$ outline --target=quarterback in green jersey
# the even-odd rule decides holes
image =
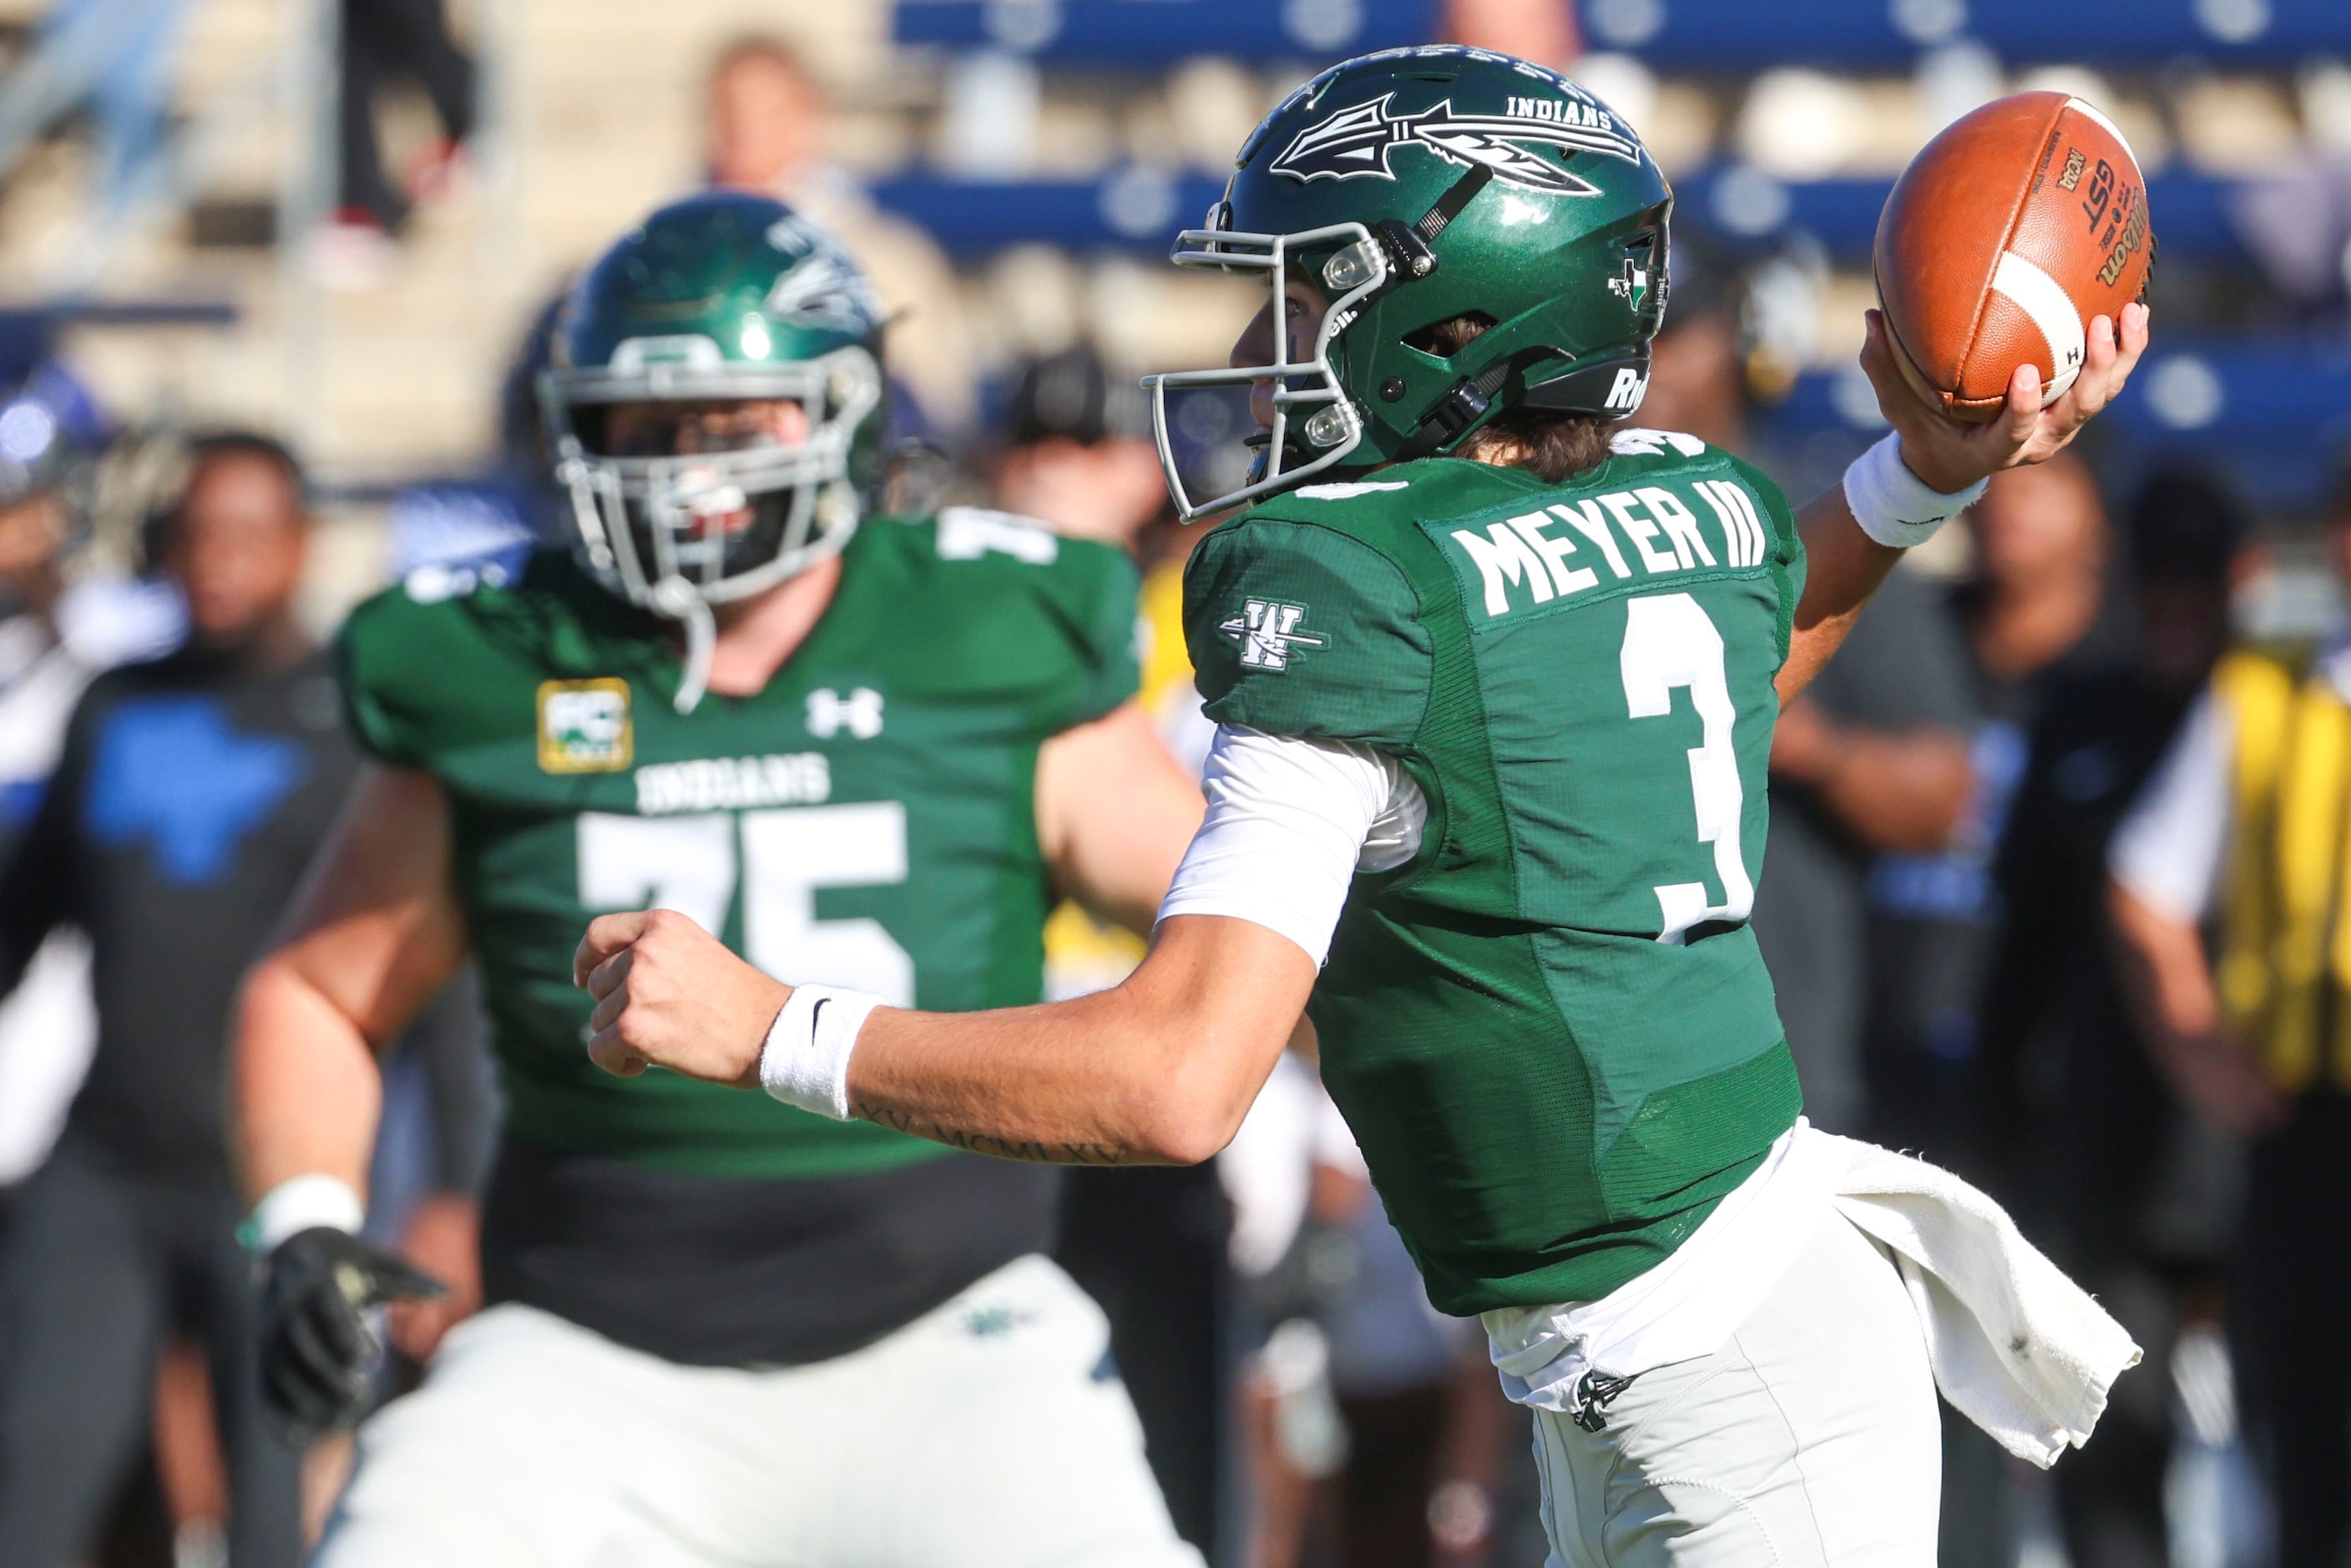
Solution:
[[[486,1309],[448,1335],[419,1390],[360,1427],[356,1470],[319,1558],[331,1568],[598,1563],[1196,1565],[1158,1497],[1099,1312],[1050,1261],[1055,1173],[952,1150],[898,1130],[796,1113],[673,1075],[620,1082],[584,1057],[590,1003],[570,983],[578,929],[601,910],[673,909],[781,979],[847,982],[909,1008],[987,1009],[1040,999],[1044,920],[1060,895],[1145,928],[1202,810],[1134,702],[1135,575],[1124,555],[988,511],[870,517],[883,392],[879,312],[857,269],[824,234],[774,201],[714,193],[653,213],[582,277],[565,305],[542,394],[578,542],[517,559],[421,570],[354,612],[340,643],[349,723],[372,764],[283,943],[247,979],[236,1042],[241,1156],[267,1263],[266,1375],[269,1403],[298,1439],[356,1419],[368,1386],[368,1302],[430,1286],[354,1239],[379,1093],[374,1053],[470,952],[479,967],[507,1118],[481,1226]]]
[[[2044,1463],[2083,1438],[2135,1347],[1980,1195],[1922,1163],[1810,1131],[1749,916],[1766,833],[1766,767],[1780,704],[1806,684],[1904,549],[1968,504],[1993,470],[2047,458],[2117,391],[2147,340],[2143,306],[2090,324],[2088,364],[2063,392],[2022,366],[1991,423],[1949,423],[1904,385],[1873,314],[1863,360],[1893,431],[1831,491],[1795,511],[1761,473],[1690,436],[1620,425],[1639,402],[1669,278],[1669,190],[1631,128],[1579,85],[1525,61],[1443,47],[1374,55],[1325,71],[1278,108],[1242,147],[1227,194],[1175,259],[1258,277],[1269,300],[1225,369],[1155,377],[1155,386],[1250,385],[1259,461],[1234,495],[1177,501],[1189,515],[1248,505],[1199,544],[1186,572],[1187,640],[1217,739],[1207,766],[1208,812],[1163,906],[1148,957],[1119,988],[1066,1003],[965,1017],[910,1009],[857,987],[779,986],[669,915],[615,915],[590,925],[577,970],[597,1002],[590,1056],[622,1077],[659,1066],[824,1113],[1031,1161],[1198,1161],[1225,1144],[1304,1008],[1320,1035],[1322,1072],[1438,1308],[1482,1315],[1506,1392],[1531,1409],[1552,1547],[1564,1564],[1931,1563],[1939,1485],[1936,1386],[2014,1451]]]

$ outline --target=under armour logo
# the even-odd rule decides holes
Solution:
[[[1327,646],[1327,638],[1296,630],[1307,611],[1302,605],[1251,600],[1245,602],[1244,614],[1221,623],[1221,633],[1241,643],[1240,664],[1245,667],[1284,670],[1293,651],[1300,648],[1322,648]]]
[[[871,739],[883,731],[884,698],[871,687],[859,686],[845,698],[830,686],[810,692],[806,699],[807,730],[817,738],[831,738],[845,727],[857,739]]]

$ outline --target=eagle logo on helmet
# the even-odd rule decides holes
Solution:
[[[1526,144],[1532,143],[1640,162],[1640,147],[1606,111],[1573,100],[1513,99],[1534,112],[1523,115],[1457,115],[1448,98],[1415,115],[1393,112],[1393,93],[1341,110],[1301,131],[1269,169],[1301,183],[1368,177],[1395,179],[1388,157],[1395,147],[1416,145],[1454,164],[1488,164],[1499,179],[1524,189],[1564,196],[1594,195],[1599,188],[1533,153]]]

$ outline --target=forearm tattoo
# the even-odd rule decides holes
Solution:
[[[1006,1159],[1068,1166],[1118,1166],[1126,1163],[1123,1153],[1116,1145],[1090,1143],[1066,1143],[1013,1139],[945,1125],[927,1117],[869,1103],[852,1102],[851,1113],[856,1118],[962,1150]]]

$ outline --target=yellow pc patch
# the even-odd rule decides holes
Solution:
[[[538,687],[538,758],[542,770],[553,774],[618,771],[630,766],[634,752],[629,687],[625,679],[608,677],[580,681],[547,681]]]

